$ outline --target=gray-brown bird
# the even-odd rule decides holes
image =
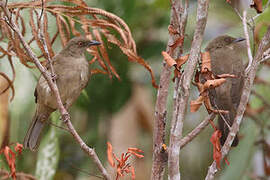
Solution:
[[[77,99],[81,92],[86,86],[90,77],[90,73],[89,64],[85,58],[84,54],[87,48],[91,47],[89,46],[99,45],[100,43],[96,41],[87,39],[86,37],[80,36],[81,37],[76,37],[70,40],[61,52],[60,52],[52,58],[52,64],[56,78],[56,83],[59,90],[60,96],[64,105],[68,110],[72,103]],[[34,152],[38,147],[41,133],[44,126],[51,113],[57,109],[57,104],[56,99],[47,82],[43,76],[40,76],[35,91],[36,111],[26,135],[24,139],[24,148],[28,148]],[[50,71],[50,67],[48,65],[47,69]]]
[[[218,87],[214,89],[210,90],[209,97],[210,97],[211,105],[216,109],[224,110],[228,110],[230,114],[222,114],[222,118],[219,114],[218,120],[219,128],[222,132],[222,136],[220,141],[222,146],[224,144],[228,135],[229,131],[228,124],[230,127],[233,123],[236,113],[237,108],[240,102],[243,84],[244,66],[243,61],[246,56],[246,51],[244,38],[234,38],[228,35],[224,35],[216,38],[211,41],[207,46],[205,50],[210,52],[212,71],[215,75],[226,74],[233,74],[237,76],[237,78],[227,78],[225,83]],[[236,136],[232,145],[233,146],[237,146],[239,140],[237,136]],[[227,123],[226,125],[225,120]]]

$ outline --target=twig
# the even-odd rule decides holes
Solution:
[[[43,0],[42,1],[42,8],[38,23],[39,23],[39,28],[40,26],[38,33],[39,37],[41,40],[41,42],[43,46],[44,50],[46,54],[47,60],[49,67],[51,75],[53,81],[55,82],[56,75],[55,74],[54,69],[52,65],[52,61],[48,48],[48,46],[45,39],[44,34],[44,22],[45,24],[43,14],[44,14],[43,12],[44,8],[44,4]]]
[[[270,59],[270,55],[268,55],[264,57],[260,62],[261,63],[266,61]]]
[[[231,126],[224,116],[219,110],[218,112],[219,116],[220,116],[230,131],[231,127]],[[217,110],[218,110],[221,108],[217,107],[216,103],[215,105],[214,105]]]
[[[50,125],[63,130],[69,132],[69,130],[68,129],[61,126],[55,124],[49,121],[47,122],[46,120],[46,123]]]
[[[179,82],[180,87],[177,93],[178,98],[176,107],[178,107],[177,110],[172,113],[178,113],[173,115],[171,127],[170,142],[168,156],[168,174],[170,180],[180,180],[179,164],[180,146],[180,142],[182,135],[183,121],[185,116],[187,104],[188,100],[191,81],[197,63],[199,59],[201,45],[203,40],[203,36],[206,24],[207,19],[208,11],[209,0],[198,0],[197,16],[196,23],[195,33],[194,34],[189,57],[188,62],[184,70],[184,72]]]
[[[30,174],[27,174],[23,172],[16,172],[16,177],[19,179],[35,180],[36,180],[36,178]],[[0,176],[1,180],[8,179],[9,177],[9,172],[5,170],[1,169],[0,170]],[[4,176],[7,176],[7,178],[2,177]]]
[[[240,13],[236,7],[233,8],[236,13],[243,22],[243,18]]]
[[[165,148],[164,150],[165,139],[165,135],[166,119],[167,111],[166,109],[168,92],[170,80],[171,71],[168,65],[164,61],[163,66],[161,73],[159,89],[158,90],[155,111],[154,131],[153,136],[153,162],[152,167],[151,180],[162,180],[163,178],[166,162],[167,164],[167,153]],[[182,6],[182,1],[176,0],[171,0],[171,9],[170,26],[173,26],[178,33],[179,34],[170,34],[166,50],[170,55],[171,57],[176,58],[180,56],[180,51],[174,50],[169,46],[174,43],[177,39],[181,37],[181,33],[185,31],[185,25],[180,26],[179,21],[181,16],[183,12],[180,11]],[[182,29],[180,31],[179,27]]]
[[[269,59],[270,57],[270,48],[268,48],[263,54],[263,56],[261,60],[260,59],[260,63],[261,63]]]
[[[251,65],[250,70],[247,74],[245,74],[246,77],[244,82],[243,91],[241,97],[240,104],[239,104],[232,128],[221,151],[222,151],[222,158],[227,155],[230,150],[231,145],[236,135],[239,130],[239,127],[241,123],[243,115],[245,111],[254,81],[257,69],[259,65],[259,62],[262,56],[263,56],[264,50],[266,47],[270,42],[270,27],[268,27],[268,29],[261,41],[255,57],[254,60]],[[208,171],[207,175],[205,179],[208,180],[213,180],[215,175],[218,170],[216,166],[216,162],[214,161],[209,168]]]
[[[247,50],[249,61],[248,65],[245,71],[248,72],[250,69],[253,59],[251,50],[250,41],[248,30],[247,25],[247,20],[246,22],[247,13],[245,9],[243,12],[243,18],[242,20],[244,31],[246,42]]]
[[[40,23],[44,12],[44,0],[41,0],[41,11],[39,19],[39,21]]]
[[[101,176],[90,173],[85,170],[83,170],[75,166],[76,165],[71,164],[71,167],[74,168],[74,169],[79,171],[80,172],[89,176],[95,177],[101,179],[103,179],[103,177]]]
[[[70,116],[69,114],[63,105],[60,96],[58,89],[56,85],[53,81],[50,75],[41,64],[38,59],[34,54],[30,47],[26,42],[23,37],[17,25],[16,25],[11,17],[11,13],[9,11],[5,6],[5,5],[1,0],[0,2],[0,6],[2,9],[5,15],[7,23],[8,23],[13,31],[17,34],[22,45],[25,50],[26,54],[31,58],[46,80],[50,88],[54,94],[55,95],[58,106],[58,110],[60,111],[61,117],[61,118],[68,128],[70,133],[71,133],[82,149],[84,151],[92,158],[94,162],[97,166],[105,179],[110,179],[110,178],[106,170],[101,163],[99,159],[94,150],[86,145],[76,131],[73,126],[70,120]]]
[[[215,118],[216,114],[212,113],[206,117],[200,124],[189,133],[183,138],[180,141],[180,147],[181,149],[195,138],[201,131],[205,129],[205,127],[207,127],[211,119],[212,121]]]

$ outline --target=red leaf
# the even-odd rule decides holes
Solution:
[[[23,145],[18,143],[16,143],[15,149],[16,153],[17,151],[19,155],[20,154],[22,153]]]
[[[135,171],[134,167],[131,166],[131,168],[132,180],[135,180]]]
[[[113,167],[115,167],[115,163],[113,159],[112,145],[108,142],[107,143],[107,156],[109,164]]]
[[[139,158],[145,157],[142,155],[137,153],[143,153],[143,151],[141,149],[137,148],[128,148],[128,150],[126,153],[122,153],[121,156],[121,158],[119,158],[113,153],[112,149],[112,145],[108,142],[107,143],[107,147],[108,145],[107,152],[108,160],[111,166],[116,168],[116,180],[125,175],[125,173],[128,174],[130,173],[132,177],[132,179],[135,179],[135,171],[128,161],[132,154],[133,155]],[[115,165],[114,160],[114,159],[117,161]]]
[[[220,169],[220,162],[222,157],[221,148],[220,141],[221,135],[222,135],[220,130],[216,130],[212,135],[211,139],[210,140],[213,145],[213,159],[216,161],[218,169]]]
[[[16,180],[16,167],[15,163],[16,159],[16,155],[7,145],[4,149],[4,154],[7,162],[9,166],[11,173],[11,177],[14,179],[12,180]]]
[[[254,0],[254,4],[250,5],[251,8],[255,8],[257,12],[258,13],[262,13],[263,9],[262,8],[262,0]]]

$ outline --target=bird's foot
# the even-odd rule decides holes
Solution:
[[[61,120],[65,123],[67,123],[70,119],[70,115],[67,113],[66,113],[62,115]]]
[[[56,81],[58,77],[57,76],[56,74],[51,74],[51,77],[54,82]]]

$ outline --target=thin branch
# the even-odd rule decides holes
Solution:
[[[24,39],[17,25],[16,25],[11,17],[11,15],[10,11],[6,8],[4,3],[0,0],[0,5],[5,15],[7,23],[9,24],[11,28],[17,35],[18,36],[21,43],[26,52],[26,53],[33,61],[42,74],[42,75],[46,80],[50,88],[54,94],[56,98],[59,112],[60,110],[61,118],[63,121],[67,126],[70,132],[78,143],[79,143],[82,150],[86,152],[93,160],[101,172],[104,178],[106,179],[110,179],[110,178],[106,170],[101,163],[99,159],[94,150],[86,145],[76,131],[73,126],[70,120],[70,116],[63,104],[60,97],[59,91],[56,85],[53,81],[50,75],[46,69],[42,66],[37,57],[36,57],[28,44]]]
[[[245,9],[243,12],[243,17],[242,21],[243,25],[245,38],[246,39],[245,43],[246,41],[247,50],[249,61],[248,65],[245,71],[248,72],[250,69],[253,59],[251,50],[250,41],[248,30],[247,25],[247,21],[246,16],[247,18],[247,13]]]
[[[69,130],[68,129],[61,126],[55,124],[49,121],[47,122],[46,120],[46,123],[50,125],[63,130],[67,132],[69,132]]]
[[[44,0],[41,0],[41,11],[39,19],[39,22],[41,22],[44,11]]]
[[[51,74],[52,79],[53,77],[53,81],[55,81],[55,75],[56,77],[53,66],[52,65],[52,61],[48,48],[48,46],[45,39],[44,32],[44,25],[45,23],[43,14],[44,14],[43,12],[44,8],[44,4],[43,0],[42,1],[42,8],[38,23],[39,23],[39,27],[40,27],[38,31],[39,38],[41,39],[41,42],[43,46],[44,50],[46,54],[47,60],[48,63],[50,68],[49,68],[51,72],[50,72]]]
[[[236,135],[239,130],[239,127],[242,121],[242,118],[244,114],[250,95],[256,74],[257,69],[259,65],[259,61],[260,61],[263,55],[265,49],[270,42],[270,27],[268,27],[268,29],[261,41],[255,57],[254,60],[251,65],[250,70],[249,72],[245,74],[246,77],[244,82],[243,91],[241,97],[240,104],[239,104],[232,128],[221,151],[222,151],[222,158],[223,158],[227,155],[230,150],[231,145]],[[218,170],[216,166],[216,162],[214,161],[209,168],[208,171],[207,175],[205,179],[208,180],[213,180],[215,175]]]
[[[171,70],[168,65],[164,61],[163,65],[160,78],[160,83],[157,95],[155,110],[154,132],[153,135],[153,160],[152,169],[151,180],[162,180],[163,178],[166,162],[167,164],[167,152],[164,148],[165,140],[165,133],[166,121],[167,109],[166,111],[169,85],[171,76]],[[182,7],[182,1],[176,0],[171,0],[171,9],[170,26],[179,33],[174,34],[169,32],[169,39],[167,45],[166,51],[170,54],[171,57],[176,58],[180,56],[179,48],[173,49],[170,45],[175,43],[176,40],[184,36],[185,28],[185,24],[186,20],[183,18],[182,24],[179,22],[181,15],[186,14],[183,17],[187,17],[187,6],[185,8],[185,12],[181,11]],[[186,6],[188,3],[186,0]]]
[[[177,92],[178,96],[177,105],[177,111],[174,111],[173,117],[172,121],[170,138],[170,142],[168,155],[168,169],[169,179],[174,180],[179,180],[180,178],[179,166],[180,144],[181,139],[182,135],[183,121],[185,116],[189,95],[190,86],[194,71],[200,55],[201,46],[203,39],[204,32],[207,20],[209,0],[198,0],[198,3],[196,25],[195,31],[191,47],[190,54],[189,58],[187,62],[188,62],[184,70],[184,72],[179,82],[180,87]]]
[[[78,171],[79,172],[80,172],[89,176],[95,177],[101,179],[103,179],[103,177],[101,176],[90,173],[85,170],[83,170],[79,168],[72,164],[71,163],[71,167]]]
[[[180,147],[181,149],[194,139],[201,131],[205,129],[205,127],[207,127],[211,119],[212,121],[215,118],[216,114],[212,113],[206,117],[200,124],[189,133],[183,138],[180,141]]]
[[[16,175],[17,179],[23,179],[32,180],[36,180],[36,177],[32,176],[34,175],[23,173],[25,172],[16,172]],[[9,172],[5,170],[1,169],[0,170],[0,176],[1,180],[8,179],[9,179]],[[6,176],[6,178],[3,177]]]
[[[260,59],[260,63],[264,62],[270,58],[270,48],[268,48],[263,54],[263,56],[261,60]]]
[[[264,57],[260,62],[261,63],[266,61],[270,59],[270,55],[268,55]]]
[[[236,7],[233,8],[236,13],[243,22],[243,18],[240,13]]]

